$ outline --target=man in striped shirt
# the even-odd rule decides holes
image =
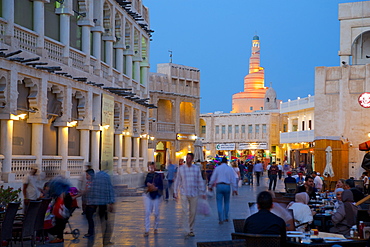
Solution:
[[[177,175],[177,179],[175,181],[174,197],[177,198],[177,194],[180,193],[181,194],[180,199],[181,197],[182,209],[184,218],[183,226],[186,236],[194,237],[195,235],[193,231],[195,220],[198,196],[201,195],[205,200],[205,183],[202,178],[200,168],[193,164],[194,154],[189,152],[186,157],[186,164],[179,167]]]

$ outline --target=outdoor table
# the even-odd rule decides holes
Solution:
[[[311,238],[322,238],[325,240],[324,241],[320,243],[314,242],[308,243],[304,243],[301,241],[292,241],[288,239],[286,246],[313,246],[318,247],[324,246],[322,247],[331,246],[337,244],[343,247],[350,246],[362,247],[363,246],[365,247],[367,244],[367,240],[363,239],[347,239],[343,236],[344,235],[325,232],[319,232],[319,235]],[[333,241],[329,240],[332,239]]]
[[[320,231],[327,232],[328,232],[331,226],[327,223],[331,222],[331,220],[332,214],[326,213],[318,213],[313,216],[314,221],[316,221],[314,220],[320,221]],[[312,223],[314,224],[314,222]]]

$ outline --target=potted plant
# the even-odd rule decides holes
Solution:
[[[2,184],[0,187],[0,210],[2,211],[5,209],[9,202],[20,202],[21,200],[20,195],[21,189],[15,189],[9,186],[6,189]]]

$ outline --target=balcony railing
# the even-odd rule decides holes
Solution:
[[[175,123],[157,123],[157,132],[165,132],[174,133],[175,131]]]
[[[26,174],[28,174],[30,171],[32,166],[35,164],[36,158],[35,156],[26,156],[18,157],[18,156],[12,158],[12,162],[11,172],[15,174],[15,179],[18,180],[22,180]]]
[[[0,43],[4,43],[5,41],[5,30],[6,22],[2,19],[0,17]]]
[[[45,37],[44,43],[44,47],[47,52],[47,57],[52,60],[57,62],[62,63],[63,53],[64,45],[54,40]]]
[[[183,133],[195,133],[195,125],[189,124],[180,124],[180,132]]]
[[[314,96],[310,96],[310,97],[303,98],[286,102],[282,103],[280,106],[280,112],[283,113],[300,110],[314,107]]]
[[[109,79],[109,66],[106,64],[102,62],[101,65],[102,75],[104,79]]]
[[[18,25],[15,25],[14,28],[14,38],[18,41],[18,45],[20,49],[28,51],[32,53],[36,54],[37,46],[37,40],[38,34],[30,30],[24,28]]]
[[[61,169],[61,163],[62,157],[60,156],[52,156],[48,157],[43,157],[42,164],[42,170],[46,175],[47,178],[50,178],[60,175]]]
[[[85,54],[80,51],[76,50],[77,49],[70,48],[70,52],[69,55],[72,61],[72,66],[75,68],[82,70],[84,70],[84,63],[86,56]]]
[[[69,157],[68,159],[68,163],[67,165],[69,173],[70,171],[70,176],[73,177],[81,176],[83,170],[84,158],[82,157]]]
[[[309,142],[313,142],[314,140],[314,130],[309,130],[307,131],[297,131],[280,133],[280,143],[292,143]]]

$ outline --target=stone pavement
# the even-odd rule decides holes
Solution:
[[[262,179],[261,186],[252,185],[254,186],[245,185],[239,188],[239,195],[231,197],[230,210],[229,218],[230,222],[219,225],[218,222],[216,202],[215,197],[208,199],[213,212],[209,217],[197,215],[194,229],[195,237],[189,237],[185,238],[182,229],[182,218],[181,203],[174,201],[162,201],[160,209],[160,217],[159,230],[158,234],[154,235],[152,228],[148,237],[143,237],[144,229],[144,207],[142,197],[122,197],[116,198],[116,207],[114,233],[112,240],[115,246],[148,247],[196,246],[196,242],[206,241],[231,240],[231,233],[234,232],[233,227],[232,219],[241,218],[246,218],[248,203],[256,201],[256,196],[260,191],[267,190],[268,186],[268,180],[265,175]],[[87,231],[87,223],[85,217],[81,215],[81,209],[77,209],[74,214],[70,219],[71,226],[80,230],[81,234],[79,238],[74,241],[71,234],[65,234],[65,240],[64,244],[48,244],[42,245],[37,242],[37,246],[53,246],[57,247],[62,246],[81,247],[79,246],[98,247],[102,246],[102,241],[99,222],[96,223],[96,235],[95,239],[87,239],[82,237]],[[283,191],[284,185],[282,180],[277,183],[276,191]],[[21,246],[17,244],[12,246]],[[153,222],[153,215],[151,219]]]

